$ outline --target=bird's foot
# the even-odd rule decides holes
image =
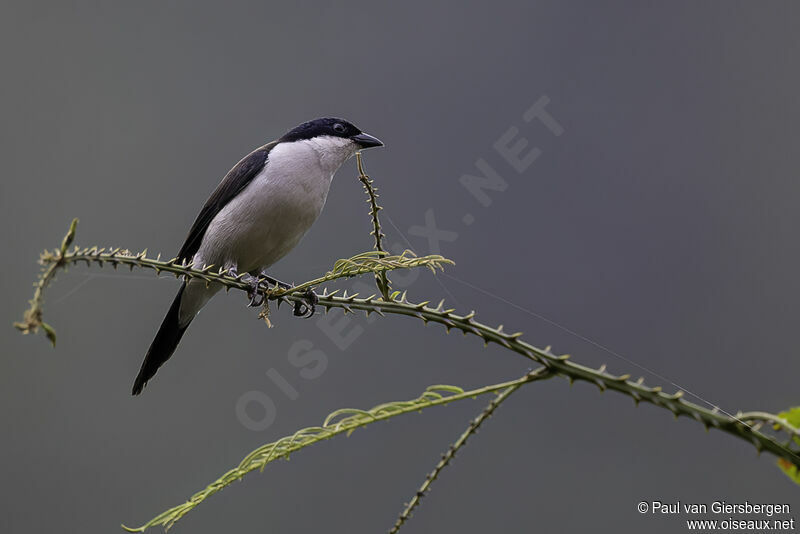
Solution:
[[[260,291],[262,288],[263,278],[253,276],[249,274],[245,274],[241,279],[244,283],[248,285],[247,295],[250,300],[247,307],[257,307],[262,305],[265,301],[264,294]]]
[[[309,289],[302,293],[298,294],[300,300],[294,302],[293,315],[300,317],[311,318],[315,313],[315,305],[319,302],[319,298],[314,291]],[[282,289],[292,289],[294,286],[276,279],[264,272],[260,272],[261,279],[265,280],[269,283]],[[279,305],[284,298],[282,297],[277,297]]]
[[[319,300],[318,296],[314,291],[309,289],[299,295],[300,299],[294,303],[293,315],[300,317],[309,318],[315,314],[315,307]]]

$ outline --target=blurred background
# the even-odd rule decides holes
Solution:
[[[245,154],[306,119],[330,115],[346,117],[387,144],[365,154],[365,164],[380,190],[387,241],[396,249],[442,253],[458,263],[443,275],[391,275],[412,300],[441,300],[488,323],[525,332],[525,340],[616,373],[630,373],[672,391],[671,381],[729,410],[776,411],[800,404],[798,333],[800,184],[796,178],[800,107],[798,8],[794,3],[672,2],[365,3],[170,2],[5,2],[0,10],[2,192],[0,210],[4,260],[0,379],[0,529],[4,532],[115,532],[120,522],[135,526],[188,498],[260,445],[320,422],[331,410],[412,398],[435,382],[474,387],[518,377],[530,363],[508,351],[402,317],[373,320],[334,313],[300,321],[282,307],[268,330],[238,292],[218,296],[195,321],[175,355],[138,398],[130,397],[131,382],[179,284],[168,277],[78,267],[60,275],[46,296],[45,318],[59,333],[55,351],[43,336],[20,336],[11,326],[27,306],[41,249],[58,245],[72,217],[80,217],[76,243],[175,254],[202,204],[229,168]],[[526,387],[509,400],[459,454],[404,530],[411,532],[556,531],[674,532],[685,528],[681,518],[638,514],[639,500],[798,503],[798,488],[747,443],[618,395],[558,379]],[[483,398],[400,418],[309,448],[212,497],[175,526],[174,532],[378,532],[387,530],[432,466],[489,399]],[[272,269],[276,277],[298,283],[328,270],[335,260],[372,248],[365,199],[352,160],[337,173],[322,217],[295,251]],[[459,178],[477,174],[481,159],[503,179],[505,190],[473,194]],[[515,168],[495,148],[525,138],[527,161]],[[311,350],[320,364],[304,372],[292,356]],[[538,102],[552,120],[525,120],[524,114]],[[551,322],[624,355],[622,360]]]

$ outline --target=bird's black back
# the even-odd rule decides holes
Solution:
[[[178,254],[178,260],[182,262],[189,262],[199,249],[206,231],[214,217],[250,183],[263,168],[267,161],[269,153],[278,142],[274,141],[253,151],[237,163],[227,174],[206,202],[193,224],[183,245]]]

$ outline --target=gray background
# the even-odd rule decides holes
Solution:
[[[482,288],[483,293],[445,276],[421,275],[408,291],[413,300],[447,300],[484,318],[585,363],[639,375],[643,371],[491,295],[537,312],[730,409],[778,410],[799,403],[797,337],[800,258],[795,230],[800,222],[797,153],[800,100],[798,9],[790,4],[594,2],[495,3],[491,6],[395,3],[392,7],[366,4],[168,3],[4,3],[0,17],[2,190],[0,216],[4,255],[0,388],[0,530],[4,532],[115,532],[120,521],[134,526],[190,496],[259,445],[320,421],[330,410],[414,397],[430,383],[450,383],[473,387],[518,376],[529,364],[513,353],[401,317],[344,325],[365,330],[342,352],[314,321],[297,320],[281,309],[268,331],[238,293],[216,298],[189,330],[177,353],[138,399],[129,395],[132,379],[178,285],[173,279],[79,267],[61,275],[47,296],[46,317],[60,334],[56,351],[40,336],[21,337],[10,327],[27,305],[39,250],[57,245],[73,215],[81,219],[76,243],[123,246],[174,255],[199,208],[226,171],[246,152],[304,120],[323,115],[343,115],[386,142],[387,148],[366,153],[366,165],[380,188],[385,211],[418,253],[429,253],[428,241],[408,232],[432,208],[438,227],[459,233],[440,250],[458,264],[447,273]],[[641,516],[634,508],[641,499],[709,503],[714,500],[798,503],[798,489],[748,444],[612,393],[558,380],[528,387],[511,399],[465,448],[407,526],[407,532],[480,532],[502,525],[509,531],[682,532],[684,518]],[[173,532],[378,532],[386,530],[438,457],[488,399],[478,399],[377,425],[303,451],[213,497],[176,526]],[[351,160],[337,174],[322,218],[294,252],[273,269],[277,277],[298,282],[325,271],[334,260],[371,248],[364,198]],[[529,169],[518,175],[494,151],[491,144],[512,125],[543,153]],[[483,156],[509,183],[484,208],[457,181]],[[236,414],[236,402],[248,391],[259,391],[275,403],[275,422],[264,431],[250,431]],[[327,355],[327,369],[312,381],[286,358],[292,344],[306,338]],[[566,133],[555,138],[540,123],[521,121],[521,113],[543,95]],[[292,401],[265,373],[277,371],[298,393]],[[403,240],[386,222],[390,243]]]

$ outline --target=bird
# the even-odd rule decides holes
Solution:
[[[213,264],[234,277],[242,272],[243,279],[252,284],[250,305],[256,305],[258,277],[283,287],[292,287],[269,276],[266,270],[294,248],[319,216],[324,206],[334,174],[346,160],[362,149],[385,146],[378,138],[363,132],[348,120],[332,117],[324,117],[305,122],[293,128],[277,139],[255,149],[239,161],[226,175],[201,209],[177,255],[177,261],[199,269]],[[184,280],[146,354],[132,389],[132,395],[139,395],[161,366],[172,356],[185,332],[199,311],[223,286],[195,278]],[[312,292],[306,292],[302,303],[295,304],[295,315],[313,315],[316,296]]]

